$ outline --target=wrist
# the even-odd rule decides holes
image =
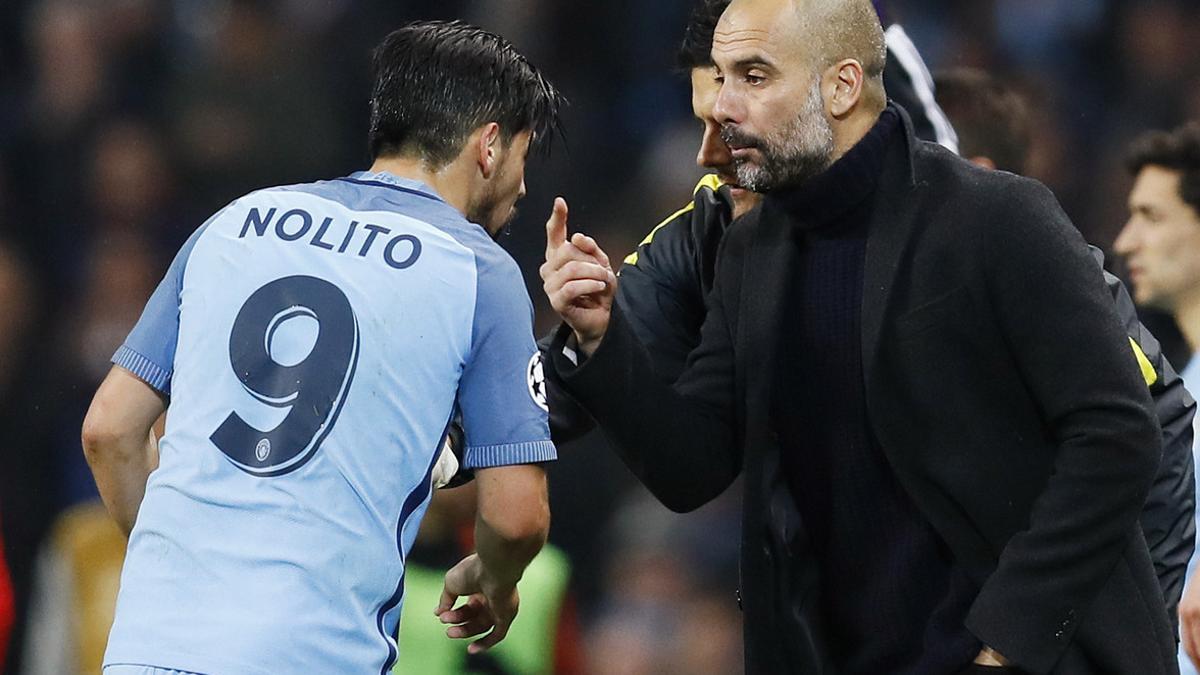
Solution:
[[[575,348],[586,357],[590,357],[596,351],[603,339],[603,333],[595,336],[586,336],[576,331],[574,335],[575,339]]]
[[[480,564],[479,568],[478,585],[485,595],[492,597],[513,591],[519,579],[519,574],[516,578],[506,579],[499,576],[485,566]]]

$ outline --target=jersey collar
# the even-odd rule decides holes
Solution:
[[[444,199],[431,187],[423,182],[401,177],[385,171],[374,172],[366,171],[358,171],[347,177],[358,182],[377,183],[398,187],[406,191],[416,192],[441,202],[446,203]]]

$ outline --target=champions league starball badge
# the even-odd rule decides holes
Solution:
[[[539,407],[548,412],[548,404],[546,392],[546,386],[541,351],[534,353],[527,366],[527,380],[528,390],[532,399]]]

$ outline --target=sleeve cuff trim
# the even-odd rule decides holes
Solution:
[[[469,469],[487,468],[520,464],[538,463],[556,460],[557,454],[554,444],[548,440],[496,445],[480,446],[469,446],[466,451],[465,456],[464,468]]]
[[[161,367],[128,346],[123,344],[117,351],[111,359],[114,364],[128,370],[158,391],[166,395],[170,395],[170,386],[171,372]]]

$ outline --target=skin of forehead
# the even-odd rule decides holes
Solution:
[[[733,50],[745,48],[757,48],[776,58],[798,51],[800,40],[794,39],[800,30],[799,18],[791,0],[735,0],[722,16],[714,33],[713,47],[714,55],[719,52],[727,53]],[[791,35],[793,39],[785,39]]]
[[[865,65],[876,60],[875,52],[883,46],[874,43],[883,39],[883,33],[863,23],[868,20],[875,24],[873,11],[865,0],[734,0],[722,16],[714,33],[713,55],[731,56],[730,52],[743,49],[758,49],[774,59],[793,59],[831,63],[842,58],[852,58]]]

